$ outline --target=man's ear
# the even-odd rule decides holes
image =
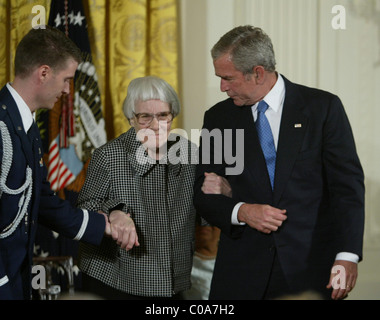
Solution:
[[[52,69],[47,65],[41,65],[38,69],[38,74],[40,81],[44,82],[44,81],[48,79],[52,71]]]
[[[262,83],[264,79],[265,71],[264,67],[260,66],[256,66],[253,71],[253,75],[257,83]]]

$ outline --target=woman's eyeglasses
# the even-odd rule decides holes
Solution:
[[[145,126],[150,125],[154,118],[156,118],[158,122],[162,121],[168,123],[172,121],[173,120],[173,116],[171,112],[162,112],[160,113],[154,114],[146,113],[142,113],[134,114],[134,115],[136,118],[138,123]]]

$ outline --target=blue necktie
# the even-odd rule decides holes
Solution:
[[[272,188],[273,190],[274,184],[275,169],[276,159],[276,152],[272,133],[267,117],[264,115],[269,106],[267,104],[263,99],[259,104],[257,109],[258,113],[257,114],[256,127],[259,139],[266,162],[268,172]]]

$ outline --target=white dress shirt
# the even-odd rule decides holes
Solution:
[[[30,128],[32,125],[34,120],[32,112],[23,99],[12,86],[9,82],[6,85],[12,96],[15,101],[21,116],[25,132],[27,133]]]
[[[278,73],[278,78],[276,83],[267,95],[263,99],[269,106],[265,114],[267,118],[271,128],[274,141],[275,148],[277,152],[277,150],[281,119],[285,97],[285,84],[282,76]],[[359,261],[359,257],[355,254],[346,252],[343,252],[336,255],[336,260],[344,260],[351,261],[356,263]],[[239,208],[245,202],[240,202],[234,207],[231,218],[231,223],[234,225],[246,225],[238,221],[237,217]],[[257,118],[257,109],[259,102],[252,106],[252,111],[255,122]]]

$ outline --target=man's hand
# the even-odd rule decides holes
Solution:
[[[358,276],[358,272],[357,263],[349,261],[341,260],[336,260],[333,265],[329,281],[327,288],[329,289],[333,288],[331,296],[332,299],[336,300],[345,298],[348,294],[355,287],[357,278]],[[335,266],[339,266],[334,272]],[[345,279],[345,283],[342,283],[342,279]],[[339,270],[339,273],[335,272]]]
[[[239,208],[238,215],[238,220],[247,224],[252,228],[256,229],[261,232],[268,234],[277,230],[287,218],[286,214],[286,210],[278,209],[268,205],[254,204],[244,204]]]
[[[138,237],[136,230],[135,225],[129,214],[127,214],[119,210],[115,210],[110,213],[109,219],[111,228],[111,236],[117,243],[121,248],[125,248],[127,251],[131,249],[135,246],[139,246]]]
[[[223,177],[216,175],[218,174],[212,173],[206,173],[205,171],[205,179],[201,188],[202,192],[206,194],[222,194],[226,196],[231,198],[232,196],[232,190],[230,185],[228,181]]]

